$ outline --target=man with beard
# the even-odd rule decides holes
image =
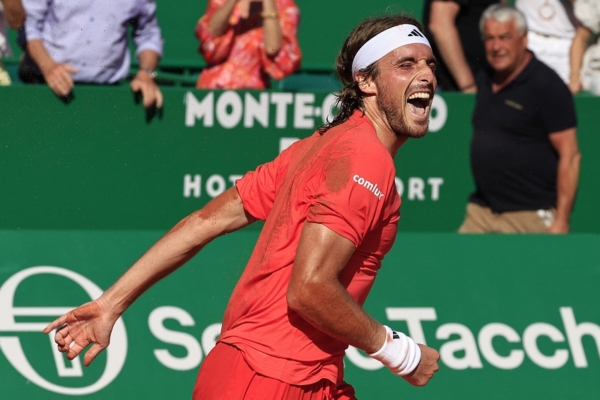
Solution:
[[[55,338],[59,349],[72,359],[93,342],[83,361],[86,366],[107,346],[113,325],[133,301],[153,284],[185,263],[213,239],[246,226],[257,220],[264,220],[265,224],[251,257],[232,294],[224,316],[220,338],[201,366],[194,390],[194,399],[276,398],[281,399],[353,399],[355,390],[343,381],[343,358],[348,344],[361,349],[413,385],[424,386],[438,369],[438,352],[374,320],[362,308],[384,256],[390,249],[395,239],[399,217],[400,198],[396,189],[393,157],[407,139],[425,136],[436,83],[435,72],[436,61],[417,21],[408,16],[396,15],[367,20],[355,28],[345,42],[337,61],[337,72],[344,86],[338,95],[339,112],[335,119],[309,137],[295,143],[272,161],[248,173],[231,188],[180,222],[155,244],[111,287],[98,299],[70,312],[46,326],[45,333],[58,328]]]

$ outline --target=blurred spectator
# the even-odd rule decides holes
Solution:
[[[26,52],[19,69],[20,79],[27,83],[46,83],[59,96],[67,96],[71,91],[75,82],[103,84],[114,84],[127,77],[130,67],[130,54],[127,41],[128,26],[133,27],[133,40],[137,48],[136,55],[139,60],[140,67],[139,71],[131,82],[131,87],[134,92],[141,92],[145,107],[162,107],[162,94],[154,81],[155,71],[163,49],[163,42],[156,18],[156,3],[152,0],[112,0],[75,2],[67,0],[23,0],[27,16],[25,27]]]
[[[465,233],[521,233],[532,232],[569,233],[569,222],[578,184],[580,157],[576,134],[576,116],[573,97],[556,72],[540,61],[528,50],[527,25],[524,15],[514,7],[506,5],[493,5],[483,13],[481,26],[487,58],[493,70],[490,75],[481,70],[477,77],[478,92],[473,117],[474,134],[471,144],[471,164],[476,190],[469,198],[466,218],[458,232]]]
[[[0,85],[9,85],[11,82],[9,75],[5,69],[1,59],[5,57],[12,57],[12,50],[9,44],[7,34],[7,26],[16,29],[21,28],[25,19],[25,12],[21,2],[21,0],[0,0]]]
[[[0,86],[10,85],[11,81],[7,71],[4,69],[4,65],[2,61],[2,58],[11,56],[11,50],[8,42],[7,33],[6,35],[7,23],[4,14],[4,10],[2,2],[0,3]]]
[[[206,60],[207,66],[200,74],[197,84],[197,88],[248,89],[261,89],[270,87],[270,77],[278,80],[295,72],[300,67],[301,53],[297,39],[297,32],[299,21],[299,10],[293,0],[209,0],[206,13],[199,21],[196,27],[196,34],[200,42],[199,50]]]
[[[555,70],[565,83],[569,83],[569,53],[577,23],[573,15],[573,7],[570,0],[516,0],[515,5],[526,17],[528,28],[528,47],[538,59]]]
[[[0,0],[0,8],[4,8],[3,9],[4,18],[8,24],[9,28],[18,29],[22,27],[25,20],[25,11],[21,2],[21,0]]]
[[[569,84],[572,93],[578,93],[582,88],[600,96],[600,93],[600,12],[600,1],[596,0],[576,0],[574,6],[575,16],[581,23],[578,27],[570,51],[571,73]],[[588,45],[593,35],[592,45]]]
[[[439,89],[443,91],[460,91],[471,94],[477,90],[474,77],[481,68],[489,68],[485,60],[485,54],[478,26],[480,17],[487,6],[499,2],[498,0],[424,0],[423,22],[426,33],[438,62],[437,75]]]

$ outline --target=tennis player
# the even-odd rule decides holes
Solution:
[[[349,34],[337,59],[337,72],[344,86],[338,94],[338,114],[333,120],[309,137],[297,142],[272,161],[248,173],[231,188],[180,222],[155,244],[99,298],[60,317],[46,327],[44,333],[57,329],[55,339],[59,349],[72,359],[93,343],[83,359],[86,366],[107,346],[114,323],[145,290],[187,262],[213,239],[261,220],[266,221],[250,259],[232,294],[224,316],[220,338],[201,366],[193,392],[193,399],[355,399],[354,389],[343,381],[343,358],[348,344],[361,349],[414,386],[424,386],[438,369],[438,352],[373,319],[362,307],[384,258],[395,240],[401,200],[395,185],[394,156],[407,139],[425,136],[436,85],[435,70],[436,62],[419,22],[409,16],[395,15],[365,20]]]

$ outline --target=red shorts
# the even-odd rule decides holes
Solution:
[[[344,383],[336,388],[333,382],[323,379],[314,384],[301,386],[291,385],[275,379],[258,374],[246,363],[241,352],[235,347],[218,342],[203,362],[198,375],[193,394],[193,400],[271,400],[355,400],[354,389],[349,385]]]

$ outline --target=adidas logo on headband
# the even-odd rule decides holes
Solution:
[[[424,37],[424,35],[416,29],[414,29],[407,35],[410,36],[415,36]]]

